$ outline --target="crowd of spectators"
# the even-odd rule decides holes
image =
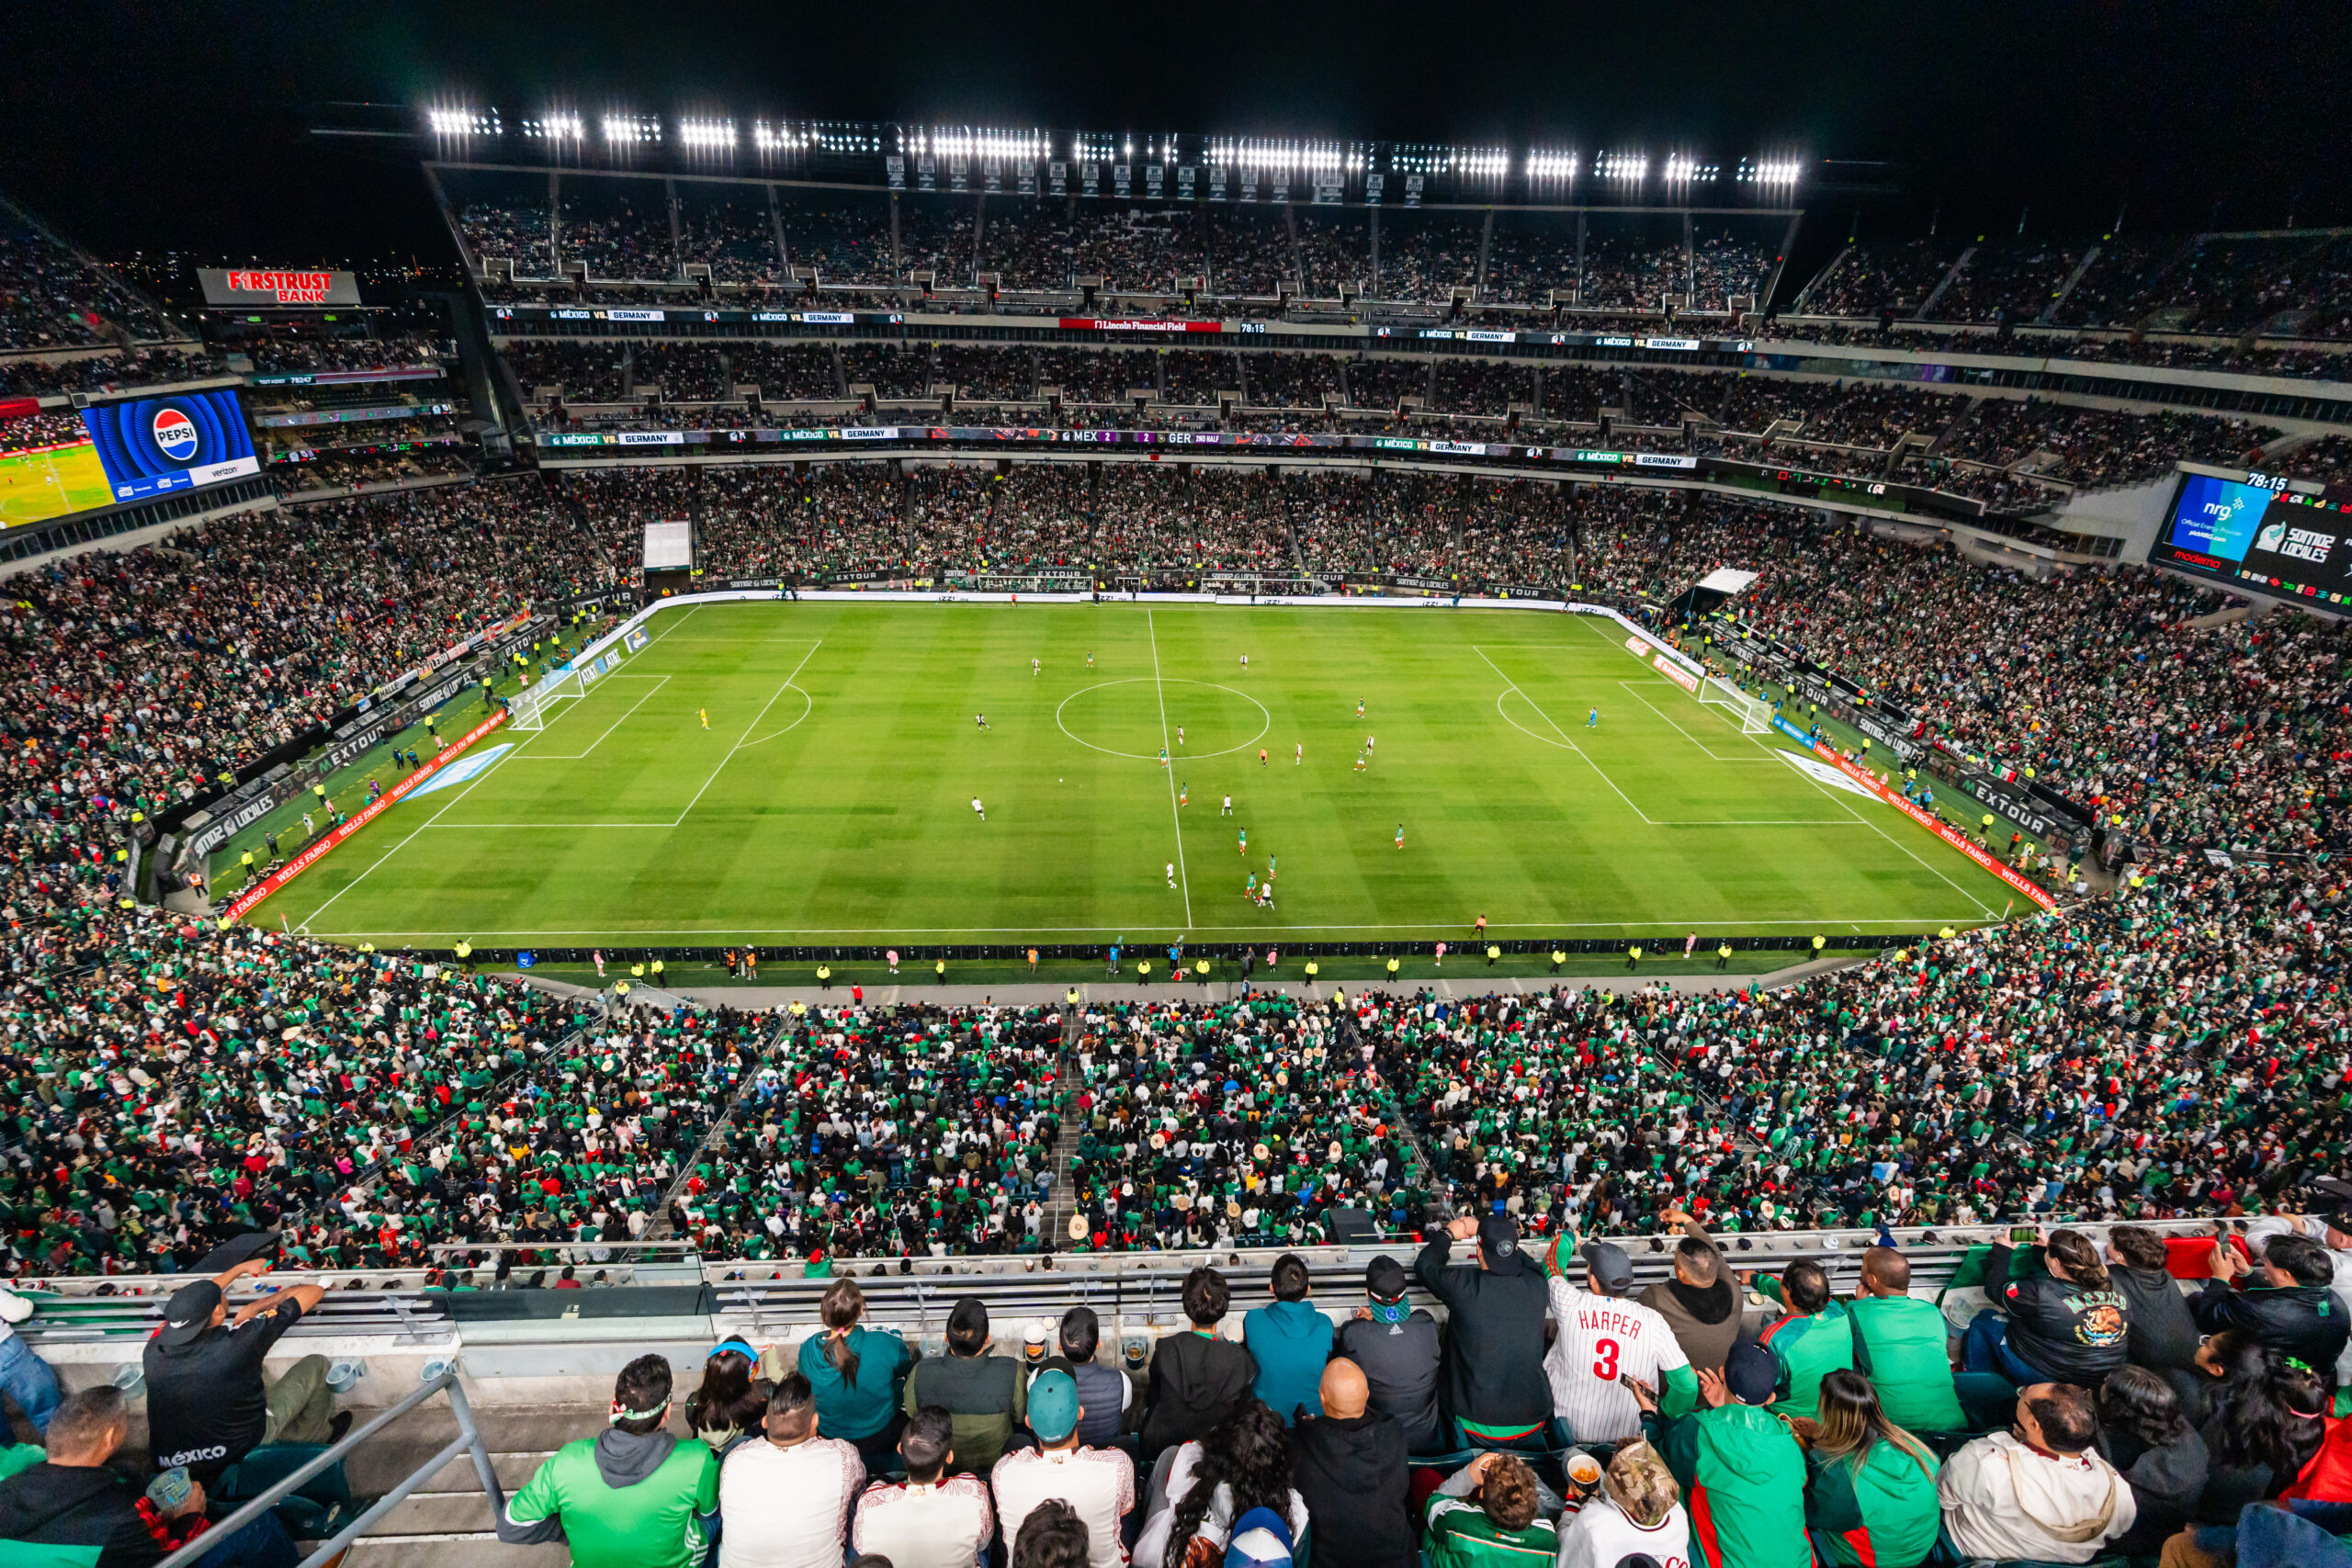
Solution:
[[[902,510],[903,482],[887,463],[849,462],[810,465],[803,474],[784,464],[702,469],[698,480],[697,541],[700,563],[707,575],[718,577],[812,577],[900,570],[907,563],[907,536]]]
[[[457,357],[454,344],[447,340],[418,335],[388,337],[275,337],[243,346],[257,374],[323,371],[345,371],[439,366]]]
[[[707,264],[715,285],[764,285],[777,282],[783,277],[771,216],[763,200],[726,196],[706,197],[698,186],[680,195],[678,254],[682,265]]]
[[[566,402],[605,403],[620,401],[627,394],[631,345],[626,343],[578,342],[541,339],[514,339],[503,348],[526,399],[536,400],[537,389],[544,386],[559,387]]]
[[[2276,430],[2243,420],[2166,410],[2144,413],[2051,403],[2030,398],[1979,400],[1973,418],[1959,424],[1940,448],[1942,455],[2005,468],[2017,468],[2086,488],[2134,481],[2165,472],[2177,460],[2259,468],[2259,448],[2277,435]]]
[[[0,350],[49,350],[102,344],[118,341],[117,334],[150,341],[175,335],[155,309],[86,256],[21,217],[14,209],[0,205]]]
[[[0,451],[11,452],[77,444],[90,440],[89,431],[78,412],[65,408],[0,419]]]
[[[1920,239],[1884,244],[1864,244],[1850,248],[1825,276],[1811,286],[1801,303],[1806,314],[1875,318],[1884,312],[1904,320],[1915,317],[1948,273],[1962,247],[1957,240]]]
[[[832,400],[846,395],[838,372],[832,345],[825,344],[749,344],[730,347],[732,381],[759,387],[763,400]]]
[[[0,396],[38,396],[172,384],[223,375],[224,367],[207,353],[190,348],[150,348],[123,353],[85,354],[51,362],[28,357],[0,362]]]

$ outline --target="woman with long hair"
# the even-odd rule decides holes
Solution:
[[[2152,1556],[2194,1516],[2211,1472],[2211,1461],[2205,1443],[2185,1416],[2178,1394],[2161,1374],[2135,1364],[2110,1374],[2098,1393],[2098,1450],[2130,1483],[2138,1510],[2132,1529],[2106,1544],[2105,1550],[2128,1557]]]
[[[1985,1264],[1985,1290],[2000,1307],[1979,1312],[1962,1339],[1962,1371],[1998,1373],[2022,1388],[2048,1382],[2094,1389],[2128,1360],[2129,1301],[2111,1280],[2100,1249],[2081,1231],[2038,1231],[2035,1238],[2042,1249],[2042,1268],[2011,1279],[2011,1247],[1998,1242],[1991,1247]]]
[[[2202,1436],[2211,1460],[2211,1475],[2197,1508],[2198,1517],[2211,1524],[2233,1524],[2245,1505],[2277,1496],[2292,1484],[2321,1449],[2331,1403],[2330,1380],[2314,1368],[2281,1351],[2266,1348],[2229,1330],[2208,1342],[2225,1371]]]
[[[1862,1373],[1838,1368],[1825,1374],[1819,1386],[1818,1418],[1807,1442],[1806,1521],[1814,1550],[1822,1562],[1849,1568],[1868,1562],[1884,1568],[1916,1568],[1935,1547],[1941,1517],[1937,1484],[1939,1462],[1916,1437],[1885,1417],[1873,1384]]]
[[[868,1328],[862,1324],[865,1300],[856,1280],[845,1277],[833,1280],[820,1301],[820,1333],[801,1342],[797,1364],[815,1393],[820,1427],[824,1436],[847,1440],[857,1446],[870,1473],[899,1468],[895,1450],[907,1418],[899,1404],[907,1374],[914,1361],[914,1351],[894,1332]]]
[[[717,1345],[706,1359],[702,1381],[684,1406],[691,1433],[722,1455],[746,1434],[760,1430],[770,1394],[768,1384],[753,1376],[758,1357],[748,1343],[734,1337]]]
[[[1187,1568],[1196,1546],[1208,1562],[1221,1562],[1232,1522],[1257,1507],[1272,1509],[1289,1521],[1295,1545],[1308,1522],[1304,1499],[1292,1487],[1288,1433],[1270,1406],[1252,1397],[1242,1399],[1204,1438],[1181,1445],[1167,1477],[1165,1506],[1146,1522],[1132,1556],[1133,1568]]]

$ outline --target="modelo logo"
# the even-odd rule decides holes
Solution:
[[[153,422],[152,434],[158,447],[167,456],[176,460],[187,461],[196,456],[200,442],[195,423],[183,412],[174,407],[165,407],[158,412]]]

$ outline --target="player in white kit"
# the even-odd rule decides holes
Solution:
[[[1625,1296],[1633,1282],[1631,1258],[1620,1246],[1600,1241],[1574,1252],[1575,1235],[1568,1232],[1556,1242],[1546,1261],[1549,1304],[1558,1333],[1543,1363],[1553,1393],[1554,1412],[1577,1444],[1614,1444],[1641,1436],[1641,1408],[1621,1379],[1627,1374],[1659,1391],[1659,1407],[1671,1418],[1694,1407],[1698,1384],[1686,1355],[1662,1315]],[[1582,1276],[1585,1287],[1571,1282],[1571,1275]]]

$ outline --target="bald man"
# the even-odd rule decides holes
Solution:
[[[1829,1311],[1848,1310],[1853,1317],[1856,1369],[1871,1378],[1888,1418],[1914,1432],[1951,1432],[1969,1427],[1947,1351],[1948,1328],[1940,1310],[1930,1301],[1911,1297],[1909,1261],[1893,1248],[1872,1246],[1863,1255],[1858,1289],[1851,1303],[1833,1303]]]
[[[1370,1407],[1370,1386],[1361,1367],[1344,1357],[1327,1363],[1319,1384],[1320,1415],[1301,1419],[1292,1433],[1293,1482],[1308,1507],[1317,1560],[1373,1568],[1413,1568],[1419,1553],[1411,1511],[1404,1430],[1393,1416]]]

